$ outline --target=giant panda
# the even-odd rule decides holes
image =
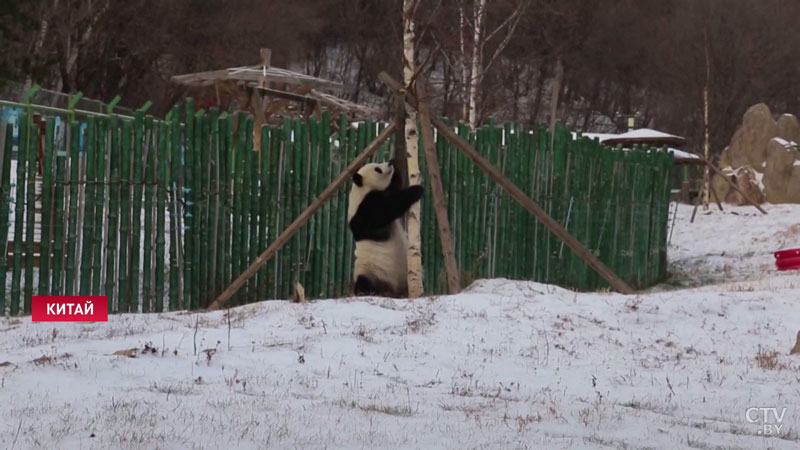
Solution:
[[[352,186],[349,196],[347,220],[355,242],[355,259],[352,284],[352,293],[356,296],[371,295],[400,298],[408,296],[407,275],[407,235],[399,219],[409,210],[411,206],[422,198],[425,189],[419,185],[402,188],[402,178],[390,163],[370,163],[363,166],[352,178]]]

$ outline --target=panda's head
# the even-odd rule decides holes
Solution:
[[[370,163],[363,166],[353,177],[353,184],[367,192],[372,191],[384,191],[390,186],[394,172],[394,168],[390,162],[388,163]]]

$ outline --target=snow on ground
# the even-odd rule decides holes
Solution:
[[[0,321],[0,448],[193,449],[239,448],[342,449],[792,449],[800,447],[799,404],[800,355],[788,356],[800,321],[800,272],[776,272],[770,260],[772,250],[800,245],[800,207],[766,205],[770,215],[763,217],[751,207],[726,207],[725,213],[700,211],[691,225],[691,207],[680,206],[672,238],[672,280],[645,293],[628,297],[612,293],[576,293],[545,284],[481,279],[460,295],[408,301],[373,298],[328,300],[305,304],[266,302],[219,312],[114,315],[106,324],[34,324],[27,318]],[[746,412],[749,407],[787,408],[778,437],[759,436],[763,424],[747,422]],[[137,348],[135,358],[113,353]]]

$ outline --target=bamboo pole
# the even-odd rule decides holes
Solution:
[[[460,290],[460,282],[457,261],[456,263],[454,248],[442,183],[439,164],[437,156],[430,117],[430,113],[427,101],[427,90],[424,83],[417,82],[417,93],[420,100],[419,107],[419,117],[422,133],[424,152],[434,200],[434,208],[436,216],[447,277],[448,290],[451,295],[457,294]]]
[[[27,124],[27,114],[25,113],[19,115],[19,143],[17,157],[16,197],[14,203],[14,233],[13,264],[11,294],[10,315],[14,316],[18,315],[21,297],[22,250],[23,244],[24,223],[26,163],[28,154],[27,150],[29,128],[24,124]]]
[[[142,201],[144,177],[143,173],[144,147],[149,145],[150,131],[146,124],[143,111],[135,112],[134,149],[132,173],[132,188],[133,196],[131,210],[131,236],[129,253],[130,261],[128,268],[130,285],[129,297],[134,312],[138,312],[138,305],[142,304],[142,312],[148,312],[150,308],[144,307],[145,299],[140,293],[140,276],[142,269],[140,258],[143,247],[142,240],[143,236],[142,223],[143,208]]]
[[[487,161],[470,145],[456,134],[447,126],[438,119],[431,118],[433,125],[446,137],[458,147],[477,165],[487,173],[516,200],[532,214],[538,218],[545,226],[606,280],[614,289],[623,294],[631,294],[635,292],[625,281],[621,279],[584,246],[570,234],[522,191],[510,182]],[[402,85],[393,79],[387,73],[383,72],[378,76],[383,82],[396,91],[403,89]],[[410,93],[406,91],[406,100],[413,107],[418,108],[417,99]]]
[[[154,251],[153,240],[154,236],[153,231],[154,220],[153,213],[154,199],[156,191],[155,166],[158,146],[156,138],[160,137],[153,125],[152,117],[147,117],[146,124],[146,136],[150,136],[146,140],[143,156],[144,170],[144,219],[142,281],[142,312],[150,312],[154,306],[154,294],[152,289],[154,285],[153,255]]]
[[[108,154],[110,171],[108,181],[109,186],[108,209],[108,243],[106,249],[106,293],[110,305],[114,298],[114,291],[119,283],[117,280],[115,268],[117,257],[117,238],[119,234],[119,207],[120,185],[120,168],[121,148],[122,142],[120,136],[120,126],[119,117],[115,115],[111,117],[111,150]],[[110,307],[109,312],[114,311]]]
[[[131,209],[131,192],[132,188],[131,173],[131,146],[133,130],[133,122],[126,119],[123,123],[122,136],[122,146],[118,154],[121,159],[119,163],[120,173],[119,206],[120,210],[119,225],[119,259],[117,275],[119,284],[117,293],[118,301],[117,312],[130,312],[130,284],[128,267],[130,242],[129,244]]]
[[[106,155],[109,149],[107,135],[108,118],[103,118],[97,121],[97,140],[96,145],[95,160],[87,163],[96,165],[95,172],[95,177],[97,182],[94,188],[95,215],[94,232],[93,241],[94,239],[92,270],[93,275],[91,291],[93,295],[101,295],[101,287],[103,262],[102,258],[103,254],[103,245],[105,210]]]
[[[179,176],[181,163],[180,146],[181,131],[180,126],[180,113],[178,107],[174,106],[169,114],[170,120],[169,124],[168,161],[164,163],[169,165],[166,180],[169,184],[165,187],[170,194],[169,205],[170,228],[169,249],[170,266],[169,283],[169,311],[174,311],[178,308],[181,289],[180,284],[181,274],[180,270],[178,248],[182,231],[179,227],[180,223],[177,207],[179,192]]]
[[[302,214],[296,218],[266,250],[209,306],[209,310],[215,310],[225,306],[231,296],[279,250],[311,217],[361,166],[381,145],[395,130],[395,126],[392,122],[380,134],[359,156],[354,159],[344,172],[339,175]]]
[[[49,281],[50,273],[51,246],[52,236],[52,219],[56,219],[52,214],[52,195],[54,186],[52,182],[53,170],[53,164],[55,156],[54,143],[54,137],[55,119],[51,117],[46,120],[45,145],[42,184],[42,201],[40,245],[40,265],[38,289],[39,295],[45,295],[49,294],[51,290]]]
[[[167,142],[168,132],[168,124],[160,121],[158,131],[158,150],[157,157],[153,159],[157,161],[157,165],[156,208],[157,212],[156,221],[156,235],[155,239],[156,247],[155,276],[155,307],[156,312],[162,312],[165,310],[163,301],[166,294],[165,287],[165,246],[166,242],[165,233],[165,225],[166,219],[165,215],[166,199],[169,184],[168,179],[168,146]]]
[[[8,257],[7,246],[9,226],[9,208],[11,200],[10,195],[10,166],[11,158],[13,129],[11,125],[4,123],[1,129],[3,135],[4,141],[0,150],[2,157],[0,163],[2,170],[0,174],[0,273],[2,276],[2,283],[0,283],[0,315],[6,315],[6,304],[7,292],[6,281],[8,266]]]
[[[79,163],[80,159],[79,154],[80,124],[75,122],[70,119],[69,160],[69,202],[67,206],[68,220],[66,245],[65,286],[64,295],[76,295],[75,283],[77,266],[76,263],[77,245],[78,241],[77,236],[77,216],[79,184]]]
[[[27,168],[26,187],[26,206],[25,213],[26,227],[25,268],[24,313],[29,314],[31,310],[32,295],[34,291],[33,282],[34,233],[35,219],[35,208],[36,198],[35,187],[36,169],[37,151],[39,139],[39,127],[33,123],[32,112],[27,117],[27,126],[29,129],[29,134],[26,142],[28,163]]]
[[[91,284],[93,249],[93,241],[95,221],[95,192],[96,188],[95,177],[95,157],[97,137],[97,122],[99,118],[90,117],[87,122],[86,149],[84,164],[83,204],[82,249],[80,255],[80,270],[79,291],[80,295],[91,295]]]

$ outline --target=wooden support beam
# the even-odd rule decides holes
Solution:
[[[556,221],[551,217],[537,204],[505,177],[485,159],[467,142],[460,137],[449,127],[438,119],[432,118],[432,122],[435,127],[477,165],[482,169],[512,196],[519,203],[540,221],[578,256],[607,281],[612,288],[623,294],[632,294],[636,292],[625,281],[620,278],[588,249],[570,234]],[[397,91],[403,90],[403,86],[386,73],[381,71],[379,78],[391,88]],[[411,106],[418,108],[418,101],[411,93],[406,91],[406,100]]]
[[[460,292],[460,278],[448,216],[447,207],[441,179],[439,164],[436,151],[432,125],[430,119],[427,90],[424,83],[418,81],[416,85],[419,104],[418,111],[426,163],[434,201],[434,206],[444,260],[449,294],[454,295]]]
[[[395,124],[391,123],[366,147],[362,153],[353,160],[350,164],[319,196],[315,201],[304,210],[248,268],[209,305],[209,310],[216,310],[224,307],[233,295],[284,245],[288,242],[291,238],[325,203],[344,183],[350,179],[365,162],[372,155],[378,150],[383,142],[394,132]]]

